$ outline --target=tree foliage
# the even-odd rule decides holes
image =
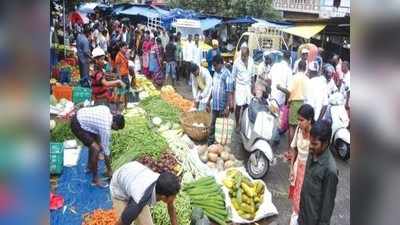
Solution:
[[[250,16],[258,18],[264,18],[275,19],[279,18],[279,13],[273,8],[272,4],[272,0],[189,0],[168,0],[168,5],[173,8],[177,8],[190,9],[206,14],[222,16],[229,17]]]

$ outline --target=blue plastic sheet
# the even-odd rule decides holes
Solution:
[[[112,208],[112,203],[109,188],[100,188],[91,186],[91,181],[92,177],[91,174],[86,174],[85,169],[87,165],[88,152],[85,147],[81,152],[78,165],[70,168],[64,167],[62,175],[58,178],[58,185],[56,194],[63,196],[66,209],[62,208],[50,212],[51,225],[81,225],[84,214],[89,213],[97,209],[108,209]],[[100,161],[99,166],[99,174],[102,174],[105,170],[105,166],[103,161]]]

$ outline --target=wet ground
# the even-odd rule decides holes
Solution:
[[[258,222],[259,225],[288,225],[292,211],[291,210],[291,204],[288,198],[288,187],[289,183],[288,179],[289,169],[288,164],[283,157],[283,153],[287,150],[288,144],[286,135],[283,135],[279,145],[273,148],[274,154],[277,159],[275,164],[271,166],[268,174],[263,179],[272,194],[272,200],[278,211],[279,215]],[[331,220],[331,225],[350,225],[350,162],[344,162],[340,159],[336,157],[336,161],[339,172],[339,181],[337,190],[337,194],[335,202],[335,208]],[[232,139],[231,147],[236,157],[240,160],[247,160],[248,154],[242,149],[241,141],[238,135],[234,132]],[[176,89],[184,98],[192,99],[191,88],[184,81],[178,81]]]

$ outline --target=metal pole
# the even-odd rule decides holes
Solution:
[[[66,58],[66,37],[65,39],[66,35],[66,22],[65,15],[66,17],[65,12],[65,0],[63,0],[63,24],[64,24],[63,28],[64,30],[63,34],[64,40],[64,58]]]

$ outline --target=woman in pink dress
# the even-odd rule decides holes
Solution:
[[[153,43],[150,39],[150,33],[151,32],[147,31],[145,33],[143,45],[143,49],[142,62],[143,60],[142,71],[144,75],[146,75],[147,78],[151,79],[149,69],[149,63],[150,51],[152,47]]]
[[[291,161],[290,171],[289,178],[290,183],[289,190],[289,198],[292,203],[292,214],[290,222],[290,225],[296,225],[299,211],[300,198],[302,185],[303,185],[304,177],[309,150],[309,143],[310,131],[311,127],[314,122],[314,111],[313,107],[307,104],[303,104],[298,111],[298,124],[293,138],[290,147],[294,153],[293,157]]]

